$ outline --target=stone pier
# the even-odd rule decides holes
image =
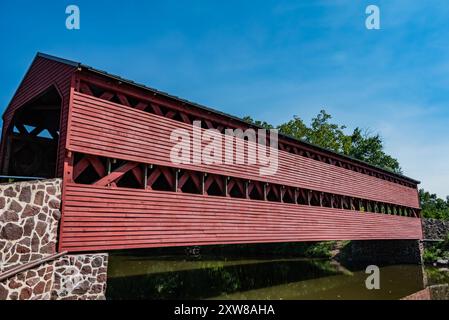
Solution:
[[[423,229],[424,239],[432,241],[438,241],[445,240],[446,238],[449,234],[449,221],[434,219],[423,219]]]
[[[398,264],[422,264],[423,245],[421,241],[417,240],[368,240],[364,241],[352,241],[340,251],[336,258],[343,263],[358,265],[364,265],[377,264],[381,265]]]
[[[0,184],[0,274],[28,263],[36,262],[57,253],[58,229],[61,216],[61,179],[46,180],[6,184]],[[107,273],[108,255],[103,253],[77,255],[67,254],[19,273],[0,282],[0,300],[19,300],[42,299],[50,300],[71,299],[105,299]]]

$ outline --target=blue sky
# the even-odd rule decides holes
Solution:
[[[358,126],[380,133],[385,140],[387,152],[399,159],[405,174],[422,181],[423,187],[442,196],[449,195],[449,2],[443,1],[370,0],[296,1],[217,1],[213,0],[179,1],[58,1],[1,1],[0,6],[0,34],[3,45],[0,55],[0,108],[5,108],[36,52],[43,52],[82,62],[238,116],[247,115],[276,124],[289,120],[295,114],[308,121],[323,108],[332,114],[336,122],[347,124],[350,130]],[[65,7],[70,4],[79,5],[81,12],[81,31],[70,31],[65,28]],[[381,12],[381,30],[366,30],[365,25],[365,7],[370,4],[378,5]]]

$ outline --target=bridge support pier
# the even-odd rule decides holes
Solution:
[[[418,240],[355,240],[357,241],[352,241],[344,248],[342,250],[336,258],[343,263],[358,265],[368,265],[372,264],[376,265],[405,264],[422,264],[423,244]]]

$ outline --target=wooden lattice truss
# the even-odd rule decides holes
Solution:
[[[110,83],[106,83],[92,76],[85,75],[81,75],[76,88],[79,92],[112,102],[118,103],[123,105],[185,123],[192,124],[194,120],[200,120],[204,129],[215,129],[222,133],[227,129],[240,129],[244,130],[248,128],[239,127],[233,122],[223,120],[210,112],[208,113],[200,112],[188,107],[187,103],[183,104],[172,103],[157,96],[146,95],[139,92],[126,89],[119,84]],[[385,172],[347,161],[332,157],[325,153],[285,140],[283,140],[278,143],[279,150],[284,151],[330,164],[350,170],[368,175],[413,188],[416,187],[411,183],[407,182]]]
[[[88,184],[96,186],[115,188],[134,188],[175,192],[199,194],[206,196],[214,196],[238,198],[260,201],[267,201],[305,205],[325,207],[404,216],[416,217],[420,214],[415,209],[397,205],[324,192],[268,183],[261,181],[244,180],[232,177],[162,166],[150,165],[129,161],[124,161],[82,154],[70,154],[74,159],[72,181],[77,183]]]

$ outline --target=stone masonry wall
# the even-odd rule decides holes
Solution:
[[[336,259],[350,264],[361,264],[365,265],[374,264],[422,264],[422,260],[423,244],[418,240],[370,240],[368,241],[352,241],[345,247],[341,250]]]
[[[55,269],[54,282],[52,292],[52,299],[61,300],[101,300],[105,299],[106,284],[107,278],[107,274],[108,254],[85,254],[83,255],[66,255],[58,259],[54,264]]]
[[[0,283],[0,300],[49,300],[51,297],[51,290],[53,283],[53,272],[54,268],[51,263],[47,263],[21,273]]]
[[[0,274],[29,262],[34,262],[56,253],[57,247],[58,228],[61,215],[60,209],[61,199],[61,179],[4,184],[0,184]],[[46,300],[105,299],[107,273],[108,255],[103,253],[76,255],[68,254],[18,274],[0,282],[0,300],[29,300],[42,299]]]
[[[0,184],[0,272],[3,272],[19,265],[40,259],[47,255],[56,253],[56,246],[59,220],[61,216],[60,208],[61,196],[61,180],[56,179],[54,180],[37,181],[8,184]]]
[[[107,276],[108,254],[102,253],[95,254],[65,255],[55,260],[23,272],[0,283],[0,300],[104,300],[105,298]]]
[[[441,285],[436,285],[430,286],[416,293],[406,297],[401,300],[445,300],[445,301],[449,300],[449,285],[445,284]]]
[[[449,221],[445,221],[436,219],[423,219],[422,222],[424,237],[424,239],[433,240],[444,240],[447,236],[449,233]]]

